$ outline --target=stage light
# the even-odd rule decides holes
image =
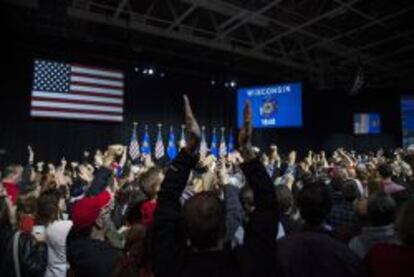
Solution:
[[[139,72],[139,68],[137,67],[135,67],[134,70],[135,72]]]
[[[211,84],[213,87],[216,83],[216,81],[215,80],[211,80]]]
[[[148,71],[147,69],[144,69],[142,73],[145,75],[149,72]]]
[[[149,70],[148,68],[148,73],[149,75],[153,75],[154,73],[154,71],[151,67]]]
[[[228,86],[229,88],[229,86],[228,82],[225,82],[224,86],[227,88]]]
[[[164,78],[165,77],[165,73],[163,72],[161,72],[160,75],[161,78]]]
[[[230,83],[230,87],[234,88],[235,86],[236,88],[237,84],[235,81],[231,81]]]

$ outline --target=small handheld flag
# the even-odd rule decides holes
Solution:
[[[175,136],[173,128],[173,126],[171,126],[170,129],[168,144],[167,151],[168,156],[170,160],[173,160],[177,155],[177,149],[176,145]]]
[[[158,130],[157,141],[155,147],[155,158],[157,159],[161,159],[165,154],[165,149],[162,138],[162,133],[161,128],[162,130],[162,124],[159,123],[158,126]]]
[[[217,158],[219,153],[218,152],[217,141],[216,130],[214,127],[213,130],[211,142],[210,150],[212,154],[213,155]]]
[[[135,160],[139,158],[140,154],[140,147],[137,138],[136,132],[136,128],[138,124],[139,123],[135,122],[133,124],[133,128],[130,142],[129,149],[129,154],[132,160]]]
[[[220,142],[219,153],[221,158],[225,157],[227,153],[227,150],[225,138],[225,132],[224,134],[225,129],[223,126],[221,129],[221,137]]]
[[[148,128],[148,125],[145,125],[145,130],[142,143],[141,150],[142,154],[149,155],[151,155],[150,136],[149,138]]]

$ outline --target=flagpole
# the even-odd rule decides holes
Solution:
[[[131,124],[133,124],[133,132],[135,132],[136,134],[136,129],[138,125],[138,122],[135,121]]]

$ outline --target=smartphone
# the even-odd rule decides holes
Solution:
[[[37,235],[41,235],[45,233],[45,226],[43,225],[37,225],[33,226],[32,234]]]

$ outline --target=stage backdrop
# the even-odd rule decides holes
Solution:
[[[13,48],[6,57],[7,70],[0,97],[0,149],[7,149],[7,160],[22,160],[26,155],[26,145],[31,144],[37,153],[36,159],[58,160],[63,154],[69,159],[78,159],[83,150],[92,150],[103,147],[111,143],[128,143],[130,138],[132,122],[137,120],[139,137],[141,141],[144,124],[149,124],[153,145],[156,138],[156,124],[160,122],[164,124],[164,143],[167,143],[167,126],[174,125],[178,134],[178,129],[183,120],[182,93],[189,94],[195,113],[201,124],[211,127],[232,127],[235,131],[237,127],[236,111],[237,91],[222,87],[212,87],[208,79],[201,80],[193,76],[168,71],[165,78],[141,78],[133,71],[134,63],[120,64],[104,58],[95,58],[92,52],[86,52],[81,56],[73,54],[69,55],[54,54],[50,51],[51,57],[40,55],[35,51],[22,52]],[[393,147],[401,144],[401,124],[399,98],[400,91],[390,90],[363,90],[361,95],[350,97],[340,88],[335,91],[319,91],[304,80],[282,80],[286,82],[302,81],[303,128],[267,129],[255,130],[254,137],[255,143],[265,149],[270,143],[277,143],[282,150],[299,149],[302,154],[309,148],[330,150],[340,146],[362,149],[372,149],[380,146]],[[77,62],[117,68],[124,71],[125,75],[124,123],[102,123],[68,120],[30,118],[30,97],[32,82],[33,61],[37,58],[49,58],[72,62]],[[380,135],[353,135],[353,113],[380,113],[382,126]],[[240,81],[244,87],[264,86],[282,82],[280,80],[260,80]],[[188,70],[197,70],[199,65],[195,64]],[[211,129],[206,129],[209,140]]]
[[[124,123],[116,123],[34,118],[30,116],[30,103],[32,80],[33,56],[17,57],[10,67],[6,81],[5,88],[1,94],[0,149],[7,149],[7,159],[20,160],[26,155],[26,145],[31,144],[39,155],[39,159],[51,159],[56,160],[63,155],[71,159],[77,159],[83,150],[92,150],[103,147],[111,143],[119,143],[128,144],[131,136],[132,122],[138,122],[138,138],[142,139],[144,124],[148,124],[152,142],[155,143],[157,131],[156,123],[163,123],[164,142],[166,145],[168,132],[171,125],[175,127],[176,137],[179,138],[180,125],[184,122],[182,95],[187,94],[191,100],[194,112],[199,119],[201,124],[207,126],[207,134],[209,135],[212,127],[232,126],[235,115],[233,96],[232,91],[215,89],[209,82],[201,82],[197,79],[167,72],[164,78],[157,77],[147,78],[137,75],[132,66],[118,69],[124,70],[125,74]],[[97,65],[108,65],[104,63]]]

